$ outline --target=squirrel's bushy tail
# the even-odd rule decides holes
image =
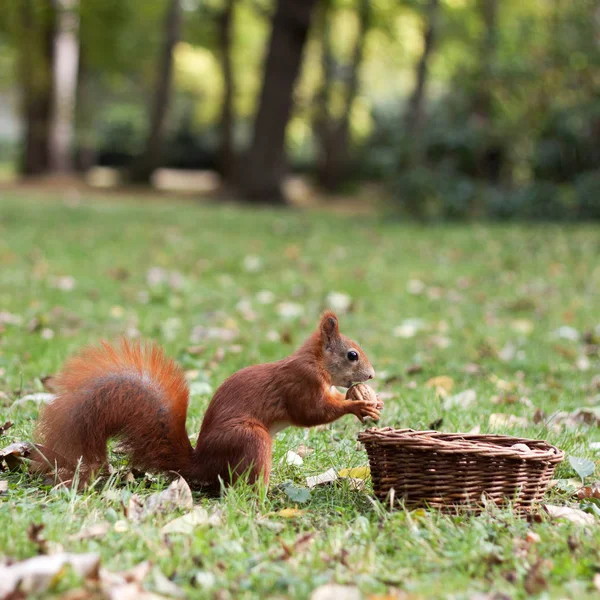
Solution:
[[[36,441],[65,460],[73,469],[81,457],[82,473],[85,477],[105,464],[107,459],[106,445],[109,438],[119,438],[121,446],[129,456],[133,467],[146,470],[171,471],[186,471],[191,465],[192,449],[185,427],[189,394],[183,371],[155,345],[145,345],[124,341],[117,347],[102,342],[100,347],[88,347],[67,362],[56,380],[59,395],[44,408],[35,432]]]

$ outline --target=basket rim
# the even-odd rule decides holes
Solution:
[[[370,428],[358,434],[358,440],[364,443],[390,447],[396,447],[424,452],[435,452],[439,454],[456,455],[475,455],[492,458],[510,458],[529,461],[540,461],[557,463],[562,461],[565,455],[563,451],[543,440],[529,439],[497,434],[459,433],[447,433],[431,430],[396,429],[391,427],[384,428]],[[530,448],[529,451],[510,448],[516,444],[523,444]]]

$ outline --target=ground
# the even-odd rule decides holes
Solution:
[[[582,226],[489,226],[480,224],[426,228],[377,216],[345,216],[318,211],[255,210],[169,199],[87,198],[85,193],[34,195],[11,191],[0,198],[0,422],[15,422],[0,440],[0,444],[30,440],[38,408],[34,401],[11,405],[27,393],[44,391],[41,379],[56,372],[67,357],[85,343],[127,335],[155,339],[185,367],[193,390],[187,428],[195,436],[211,393],[224,378],[245,365],[277,359],[291,353],[315,325],[319,312],[329,304],[339,309],[341,330],[359,341],[379,375],[374,384],[386,400],[381,425],[425,429],[435,422],[442,431],[491,431],[546,439],[574,456],[597,462],[598,426],[547,421],[552,414],[600,404],[598,374],[600,239],[597,228]],[[366,454],[355,438],[365,426],[347,416],[333,425],[313,430],[287,429],[276,437],[270,491],[258,497],[242,485],[218,500],[195,495],[195,504],[220,515],[213,524],[166,536],[160,529],[182,512],[159,514],[137,525],[126,518],[129,496],[154,494],[169,484],[160,478],[112,479],[84,492],[57,490],[23,471],[0,475],[9,487],[0,497],[0,556],[18,560],[35,555],[41,547],[29,529],[32,524],[43,524],[48,551],[99,552],[107,570],[120,571],[148,559],[180,588],[194,597],[309,597],[316,587],[332,582],[357,586],[366,596],[402,591],[411,598],[523,597],[566,598],[594,597],[594,576],[600,569],[600,527],[549,518],[520,519],[509,509],[487,511],[479,516],[445,516],[435,511],[392,512],[373,501],[371,482],[358,492],[343,481],[312,489],[309,500],[304,501],[306,476],[368,464]],[[567,459],[554,475],[562,481],[545,497],[549,504],[579,507],[565,480],[578,477]],[[62,593],[85,584],[69,571],[53,583],[52,593]],[[300,465],[285,465],[284,456],[302,445],[311,449]],[[98,522],[109,524],[105,535],[78,539],[79,532]],[[449,376],[454,387],[448,392],[426,383],[436,376]]]

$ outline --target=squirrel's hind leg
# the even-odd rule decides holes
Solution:
[[[234,484],[241,476],[247,476],[250,484],[261,481],[268,487],[271,466],[272,438],[263,424],[251,419],[241,421],[237,421],[208,434],[205,438],[200,441],[194,452],[198,472],[191,478],[194,484],[197,480],[202,487],[219,486],[220,480],[227,485]]]

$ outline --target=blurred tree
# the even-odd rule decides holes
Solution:
[[[132,181],[149,181],[153,171],[160,165],[164,135],[165,123],[168,112],[172,89],[173,69],[173,57],[174,49],[180,38],[182,16],[180,0],[169,0],[168,6],[164,20],[164,44],[156,75],[156,86],[153,97],[150,118],[150,127],[144,150],[141,156],[133,167],[131,173]]]
[[[48,171],[50,165],[49,142],[53,89],[52,67],[54,60],[54,37],[56,16],[54,7],[51,0],[19,0],[13,7],[16,13],[13,31],[15,43],[18,48],[18,73],[24,122],[24,142],[20,170],[23,175],[40,175]]]
[[[440,0],[429,0],[423,32],[423,48],[416,69],[415,87],[409,101],[409,106],[406,116],[406,128],[407,132],[411,137],[420,136],[422,131],[424,115],[424,108],[429,72],[429,65],[436,41],[437,31],[437,24],[440,6]],[[418,147],[419,143],[414,145]]]
[[[223,96],[220,120],[220,135],[219,168],[222,177],[226,180],[231,180],[235,172],[235,157],[233,133],[234,121],[234,112],[233,103],[235,92],[232,55],[232,36],[235,0],[225,0],[224,5],[218,17],[219,47],[219,54],[223,78]]]
[[[56,24],[54,36],[53,84],[54,94],[49,136],[50,162],[51,169],[56,172],[71,172],[73,168],[73,155],[75,136],[75,122],[79,52],[78,29],[79,25],[78,0],[53,0],[56,13]]]
[[[253,136],[239,180],[243,196],[249,201],[280,204],[285,202],[281,185],[286,166],[285,151],[285,133],[292,107],[294,85],[299,73],[303,51],[306,42],[312,14],[316,0],[278,0],[276,11],[274,15],[259,104],[254,124]]]
[[[371,9],[369,0],[358,0],[358,5],[356,10],[357,30],[353,48],[346,64],[336,58],[332,48],[332,26],[331,22],[335,15],[333,0],[324,0],[321,7],[322,23],[322,81],[321,86],[315,97],[316,109],[316,118],[314,124],[315,137],[318,143],[317,176],[319,184],[326,190],[335,191],[346,180],[351,161],[350,121],[354,102],[359,90],[359,74],[364,54],[365,40],[371,24]],[[337,111],[332,107],[337,103]]]

